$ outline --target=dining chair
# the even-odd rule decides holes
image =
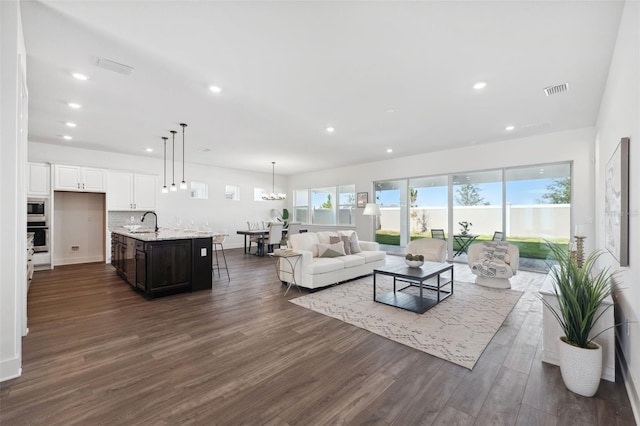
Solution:
[[[445,234],[443,229],[431,229],[431,238],[437,239],[446,240]]]
[[[257,235],[254,235],[250,236],[249,241],[248,253],[251,253],[251,243],[255,243],[257,248],[259,249],[259,245],[261,240],[261,236]],[[264,228],[260,228],[259,222],[251,222],[247,221],[248,229],[251,230],[259,230]]]
[[[280,248],[280,243],[282,239],[283,231],[283,223],[271,222],[268,227],[269,231],[268,237],[264,239],[264,243],[267,247],[267,253],[273,252],[273,248],[276,244]],[[259,249],[264,253],[264,247]]]
[[[214,235],[212,239],[212,243],[215,255],[215,264],[212,264],[212,270],[217,268],[218,274],[219,279],[220,277],[220,263],[218,255],[218,250],[221,250],[222,256],[224,263],[224,268],[227,274],[230,283],[230,277],[227,263],[223,245],[224,241],[226,237],[226,234],[220,234],[218,235]]]
[[[505,239],[504,233],[500,231],[495,231],[493,236],[492,241],[504,241]]]

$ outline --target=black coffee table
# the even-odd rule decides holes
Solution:
[[[448,263],[426,262],[419,268],[411,268],[402,264],[384,266],[373,270],[373,297],[375,302],[381,303],[418,313],[423,313],[453,294],[454,289],[453,282],[453,265]],[[393,291],[380,296],[376,295],[376,281],[377,275],[384,275],[393,277]],[[419,287],[419,296],[407,293],[402,291],[411,287]],[[424,298],[424,289],[435,293],[434,298]],[[443,279],[440,275],[450,270],[450,280]],[[397,289],[397,282],[409,284]],[[435,284],[424,282],[435,277]]]

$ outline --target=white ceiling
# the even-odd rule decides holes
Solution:
[[[162,137],[186,122],[186,161],[232,168],[271,172],[271,161],[276,161],[276,173],[285,175],[409,155],[595,125],[623,5],[616,1],[549,1],[389,2],[291,1],[286,2],[142,1],[22,1],[22,15],[28,57],[29,137],[32,141],[162,157]],[[129,77],[95,66],[98,58],[106,58],[135,68]],[[543,87],[568,82],[570,91],[546,98]],[[73,78],[70,72],[82,72],[91,78],[84,83]],[[489,84],[483,91],[473,90],[472,85],[481,79]],[[207,89],[211,83],[224,89],[218,96]],[[66,106],[72,100],[84,106],[76,111]],[[78,123],[74,130],[65,126],[66,120]],[[326,133],[326,126],[336,127],[333,134]],[[71,142],[61,138],[66,134],[74,136]],[[515,131],[505,131],[507,125],[515,125]]]

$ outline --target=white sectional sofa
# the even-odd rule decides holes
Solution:
[[[298,286],[312,289],[323,287],[372,273],[374,268],[385,265],[386,252],[380,251],[378,242],[358,241],[354,231],[339,231],[337,232],[311,232],[289,235],[289,248],[303,255],[296,264],[294,272],[295,282]],[[361,250],[360,252],[332,257],[321,257],[332,237],[342,237],[352,238],[347,244],[353,245],[353,239],[356,238],[357,245]],[[291,267],[286,260],[280,258],[280,269],[286,273],[281,274],[281,280],[290,277]],[[325,255],[332,255],[325,250]]]

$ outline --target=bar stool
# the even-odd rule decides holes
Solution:
[[[224,269],[226,269],[227,275],[230,283],[230,277],[223,245],[223,243],[226,237],[226,234],[219,234],[213,236],[212,241],[213,248],[215,253],[215,262],[212,266],[212,270],[217,268],[219,278],[220,276],[220,264],[218,256],[218,245],[222,255],[224,263]]]

